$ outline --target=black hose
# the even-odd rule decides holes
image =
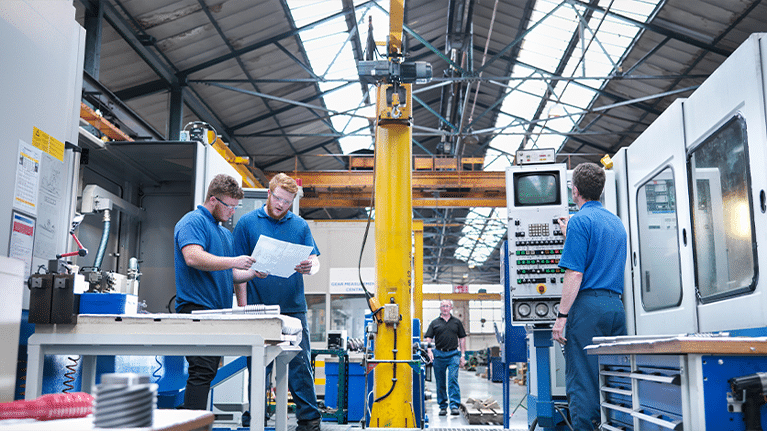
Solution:
[[[382,396],[374,400],[374,403],[382,400],[388,397],[393,391],[396,385],[397,380],[396,376],[397,372],[397,364],[393,362],[393,368],[392,385],[388,392]],[[397,341],[396,330],[397,326],[395,323],[394,328],[394,343],[392,352],[393,354],[393,360],[397,361]]]
[[[364,249],[365,247],[372,219],[372,214],[374,206],[375,188],[375,172],[376,168],[375,157],[375,148],[374,150],[373,179],[370,203],[370,209],[368,212],[368,216],[359,258],[358,263],[358,274],[361,287],[366,297],[366,301],[374,319],[379,310],[381,309],[375,310],[372,304],[371,299],[375,296],[367,290],[361,275],[361,267]]]

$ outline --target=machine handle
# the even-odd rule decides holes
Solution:
[[[677,385],[680,385],[680,380],[681,380],[679,375],[671,376],[653,375],[649,374],[635,373],[631,373],[631,377],[632,379],[648,381]]]
[[[610,371],[604,370],[600,370],[599,374],[605,376],[620,377],[629,378],[633,375],[631,373],[627,372]]]
[[[629,398],[632,394],[632,391],[630,390],[615,388],[607,386],[603,386],[600,388],[602,392],[612,393],[620,395],[629,396]]]
[[[618,405],[612,404],[607,402],[603,402],[602,401],[601,406],[607,409],[618,411],[626,414],[633,415],[635,412],[630,408],[625,407]]]
[[[632,415],[644,421],[649,422],[667,429],[674,430],[678,430],[682,429],[682,420],[672,421],[667,421],[655,416],[646,414],[640,411],[632,412]]]

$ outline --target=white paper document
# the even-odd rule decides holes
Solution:
[[[306,261],[313,250],[313,247],[281,241],[261,234],[251,256],[257,261],[252,265],[251,269],[272,275],[287,278],[291,276],[295,271],[295,267],[301,262]]]

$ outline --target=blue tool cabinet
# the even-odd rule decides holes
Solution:
[[[745,430],[743,414],[728,405],[729,379],[767,371],[767,339],[743,337],[705,337],[686,336],[660,339],[620,337],[590,349],[589,354],[599,354],[602,431],[631,430],[692,430],[696,431]],[[762,423],[767,425],[767,408],[762,406],[760,412]]]

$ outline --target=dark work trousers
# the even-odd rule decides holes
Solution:
[[[221,358],[220,356],[185,356],[188,363],[188,378],[185,390],[183,408],[193,410],[208,410],[208,397],[211,382],[216,376]],[[189,314],[194,310],[201,310],[206,308],[195,304],[184,304],[178,311],[178,313]]]
[[[619,294],[603,289],[587,289],[580,291],[568,313],[565,329],[566,342],[564,352],[566,364],[566,388],[573,428],[578,431],[594,430],[601,421],[600,410],[598,356],[587,354],[584,348],[592,343],[592,337],[626,335],[625,311]]]

